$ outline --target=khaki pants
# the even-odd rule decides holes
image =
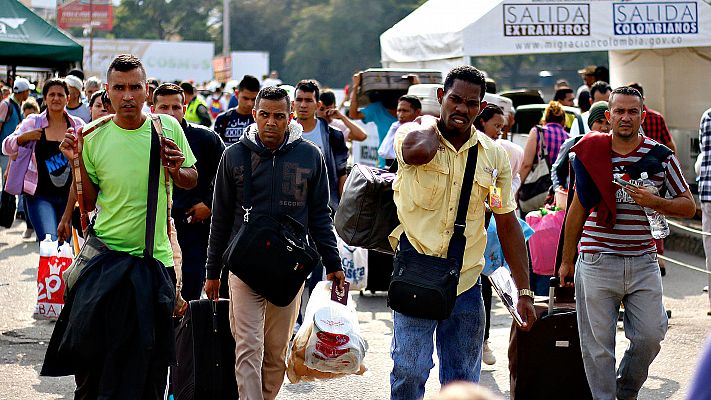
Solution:
[[[285,307],[275,306],[254,291],[234,274],[229,273],[230,315],[231,330],[236,342],[235,357],[235,373],[240,398],[247,400],[271,400],[275,399],[282,385],[286,368],[286,358],[287,348],[297,316],[302,289],[291,304]]]

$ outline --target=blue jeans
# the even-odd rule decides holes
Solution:
[[[477,383],[480,377],[485,317],[481,288],[481,284],[477,283],[474,287],[458,296],[452,313],[448,319],[440,321],[416,318],[393,312],[393,338],[391,348],[391,356],[394,362],[394,366],[390,376],[391,390],[391,400],[412,400],[424,398],[425,384],[434,365],[432,358],[434,345],[433,334],[436,333],[436,343],[439,362],[439,380],[442,385],[455,381],[467,381]]]
[[[67,197],[58,195],[54,196],[38,195],[25,195],[27,210],[27,214],[35,230],[38,242],[44,240],[47,233],[51,235],[52,240],[57,241],[57,227],[66,206]]]
[[[608,254],[596,254],[582,253],[578,260],[575,273],[577,316],[584,366],[593,397],[597,400],[636,399],[639,391],[647,378],[649,366],[660,350],[667,329],[668,323],[662,300],[662,282],[656,253],[633,257],[625,257]],[[615,343],[619,306],[622,301],[625,307],[624,324],[625,336],[631,341],[616,372],[615,370]]]

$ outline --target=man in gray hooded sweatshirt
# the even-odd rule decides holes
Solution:
[[[343,289],[345,278],[340,262],[329,206],[329,186],[327,170],[323,156],[315,145],[303,139],[301,126],[292,122],[289,97],[285,90],[277,87],[265,87],[258,93],[252,113],[256,122],[248,127],[240,141],[226,150],[222,157],[215,182],[207,265],[206,293],[211,300],[218,297],[223,254],[231,240],[243,223],[243,158],[245,145],[249,150],[252,166],[251,215],[262,214],[277,216],[288,215],[301,223],[308,230],[310,238],[315,242],[330,280]],[[279,307],[266,300],[235,275],[229,273],[229,290],[231,302],[230,317],[232,333],[236,341],[236,377],[240,398],[253,399],[274,399],[283,383],[287,347],[297,315],[301,293],[287,307]]]

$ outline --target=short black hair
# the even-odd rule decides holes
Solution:
[[[191,83],[187,81],[184,81],[179,84],[180,88],[186,93],[190,95],[193,95],[195,92],[195,88],[192,83]]]
[[[557,90],[554,95],[553,99],[554,101],[558,101],[565,100],[567,94],[574,94],[574,90],[568,87],[564,87]]]
[[[254,109],[257,110],[262,99],[277,101],[285,100],[287,105],[287,111],[290,112],[291,110],[291,102],[289,98],[288,92],[284,89],[279,87],[273,86],[268,86],[261,89],[256,97]]]
[[[603,66],[597,66],[594,73],[596,80],[601,81],[609,82],[610,75],[609,70],[607,67]]]
[[[421,110],[422,108],[421,102],[418,97],[417,97],[413,95],[404,95],[399,98],[398,102],[403,101],[407,102],[416,110]]]
[[[609,92],[607,91],[612,91],[612,89],[608,82],[602,81],[597,81],[591,86],[590,91],[590,98],[594,99],[595,93],[598,93],[603,94]]]
[[[613,99],[615,95],[624,95],[633,96],[639,98],[641,106],[640,108],[643,108],[644,102],[642,94],[636,89],[632,87],[628,86],[622,86],[613,90],[611,94],[608,102],[610,110],[612,110],[612,106]]]
[[[467,65],[463,65],[454,68],[448,73],[444,82],[444,94],[448,93],[451,89],[455,80],[460,80],[480,86],[480,100],[483,100],[487,88],[485,75],[475,67]]]
[[[141,60],[137,57],[131,54],[120,54],[114,58],[109,67],[107,71],[107,82],[109,78],[111,73],[111,72],[115,70],[121,72],[126,72],[131,71],[135,69],[140,69],[144,81],[146,77],[146,72]]]
[[[243,79],[239,83],[237,87],[239,91],[244,90],[254,92],[258,92],[260,89],[260,84],[259,80],[255,77],[251,75],[244,75]]]
[[[486,80],[486,92],[492,94],[496,94],[497,90],[497,86],[496,81],[492,78],[487,77]]]
[[[84,81],[85,77],[85,75],[83,71],[79,69],[71,69],[67,74],[67,75],[71,75],[76,77],[83,81]]]
[[[640,83],[636,82],[632,82],[632,83],[627,84],[627,86],[635,89],[640,92],[640,93],[644,98],[644,90]]]
[[[105,94],[105,90],[99,90],[95,92],[91,95],[88,105],[90,109],[94,104],[98,98],[103,96]],[[102,103],[103,105],[103,101],[102,99]]]
[[[319,101],[321,101],[324,106],[330,106],[335,105],[336,101],[335,93],[329,89],[324,89],[321,93],[319,97]]]
[[[45,82],[42,91],[43,98],[46,99],[48,93],[50,88],[54,86],[59,86],[63,88],[66,95],[69,96],[69,89],[68,85],[64,79],[60,78],[51,78]]]
[[[294,93],[299,90],[306,92],[315,94],[315,99],[319,100],[319,87],[317,83],[313,80],[301,80],[296,85]]]
[[[582,112],[585,112],[589,110],[591,106],[590,102],[591,96],[589,90],[582,90],[578,96],[577,101],[578,102],[578,106]]]
[[[173,83],[163,83],[156,88],[153,93],[153,103],[156,104],[158,96],[176,95],[180,95],[183,103],[185,100],[184,90],[179,86]]]
[[[489,121],[493,116],[498,114],[503,116],[505,111],[497,105],[493,104],[488,104],[477,116],[474,121],[473,124],[476,129],[483,132],[484,130],[483,123]]]

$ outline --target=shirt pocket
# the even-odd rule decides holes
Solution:
[[[490,185],[492,185],[493,179],[491,172],[487,172],[482,168],[477,168],[475,175],[475,181],[473,186],[468,208],[467,219],[472,220],[480,218],[479,212],[483,215],[484,211],[484,200],[488,201],[488,194]]]
[[[439,163],[435,159],[431,162],[424,165],[416,170],[416,181],[417,187],[413,188],[413,202],[418,206],[427,210],[436,210],[442,207],[444,200],[444,195],[446,191],[450,171],[448,165]]]

